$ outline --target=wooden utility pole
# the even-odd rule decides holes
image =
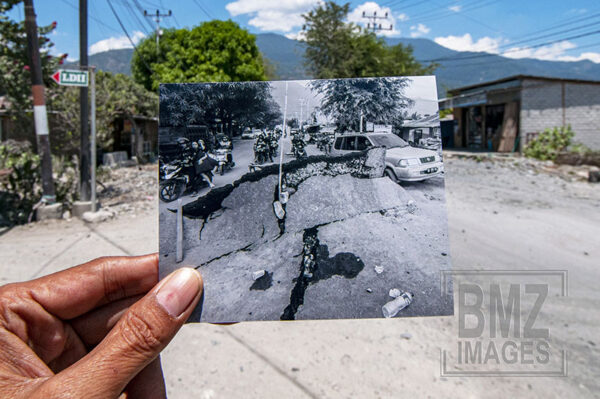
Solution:
[[[42,186],[43,193],[42,202],[49,204],[55,203],[56,199],[52,174],[52,166],[49,137],[48,121],[45,103],[44,87],[43,80],[41,62],[39,51],[39,39],[35,13],[33,4],[33,0],[24,0],[25,8],[25,22],[31,74],[35,128],[37,140],[37,148],[41,158],[41,164]]]
[[[90,172],[92,166],[90,162],[89,117],[88,86],[80,87],[80,163],[79,167],[80,183],[80,201],[90,201],[91,197],[91,179]],[[79,24],[80,46],[80,68],[87,71],[88,63],[88,39],[87,16],[88,18],[87,0],[79,0]]]

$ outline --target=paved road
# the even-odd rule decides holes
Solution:
[[[253,146],[254,140],[244,140],[235,138],[233,142],[234,147],[232,153],[235,164],[235,167],[228,171],[223,175],[216,174],[213,179],[213,183],[217,186],[221,186],[232,183],[243,175],[249,172],[248,166],[254,162],[254,157]],[[291,154],[291,142],[289,138],[283,138],[284,158],[284,162],[288,162],[295,159]],[[200,190],[194,195],[185,195],[181,197],[183,205],[195,200],[200,196],[205,195],[210,189],[206,187]],[[323,154],[313,145],[308,145],[306,148],[308,156]],[[175,208],[175,203],[165,203],[160,200],[160,212]],[[279,158],[274,161],[278,162]]]
[[[473,161],[447,162],[446,192],[450,231],[451,254],[455,269],[566,269],[569,273],[569,295],[559,305],[540,315],[539,323],[550,328],[557,342],[566,346],[569,360],[569,377],[514,377],[492,378],[440,377],[440,349],[456,346],[458,317],[437,317],[372,320],[301,322],[249,322],[231,326],[186,325],[164,352],[163,363],[170,398],[322,398],[393,398],[404,397],[495,398],[518,397],[541,398],[594,398],[600,390],[599,342],[597,332],[600,328],[600,291],[596,288],[600,279],[598,238],[600,234],[600,195],[598,187],[584,183],[566,183],[558,178],[524,173]],[[20,281],[47,274],[104,255],[142,254],[158,249],[156,211],[130,217],[123,217],[93,227],[77,221],[39,223],[17,227],[0,235],[0,283]]]

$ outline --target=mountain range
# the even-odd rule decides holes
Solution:
[[[436,60],[439,65],[435,72],[437,79],[439,96],[443,97],[448,89],[455,88],[516,75],[530,75],[588,80],[598,80],[600,76],[600,65],[587,60],[574,62],[554,61],[545,61],[534,59],[516,59],[485,53],[455,51],[437,44],[432,40],[420,38],[389,38],[385,40],[390,45],[401,43],[412,47],[415,58],[420,61]],[[305,45],[301,42],[287,38],[282,35],[272,33],[256,34],[256,41],[261,53],[274,65],[278,79],[306,79],[310,78],[305,70],[303,56]],[[89,62],[102,70],[118,73],[130,74],[130,65],[133,49],[119,49],[94,54],[89,57]]]

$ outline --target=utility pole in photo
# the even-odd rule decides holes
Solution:
[[[157,53],[160,54],[159,39],[159,38],[161,34],[160,24],[161,18],[164,18],[172,16],[172,11],[170,10],[169,9],[167,14],[161,14],[159,10],[157,9],[155,14],[151,14],[144,10],[144,16],[146,17],[153,18],[156,23],[156,43]]]
[[[80,87],[80,160],[79,165],[80,187],[80,201],[86,202],[91,200],[91,166],[90,159],[91,155],[89,133],[89,114],[88,85]],[[80,69],[87,70],[88,64],[88,32],[87,23],[88,13],[87,0],[79,0],[79,19],[80,51]]]
[[[392,31],[394,25],[390,24],[389,28],[384,28],[381,23],[377,23],[378,20],[388,20],[388,12],[385,12],[384,16],[378,16],[375,10],[372,15],[367,15],[365,11],[362,12],[362,18],[371,21],[367,23],[367,30],[371,30],[373,32],[387,30]]]
[[[25,10],[25,22],[31,75],[34,117],[38,153],[41,155],[41,164],[42,186],[43,192],[42,203],[47,204],[54,204],[56,200],[55,192],[52,174],[52,164],[49,137],[49,133],[47,113],[45,103],[45,88],[43,82],[42,69],[39,48],[39,42],[38,31],[33,3],[33,0],[24,0]]]

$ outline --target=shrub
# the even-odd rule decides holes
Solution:
[[[567,149],[571,143],[571,141],[575,134],[570,125],[566,127],[555,127],[551,129],[547,129],[527,145],[524,151],[525,156],[542,160],[555,160],[559,153]]]
[[[8,225],[26,223],[34,206],[42,197],[40,162],[39,156],[33,152],[30,144],[25,142],[8,141],[0,144],[0,225]],[[78,179],[76,165],[72,162],[67,162],[64,158],[53,157],[53,176],[57,201],[69,204],[76,200],[78,195]]]

